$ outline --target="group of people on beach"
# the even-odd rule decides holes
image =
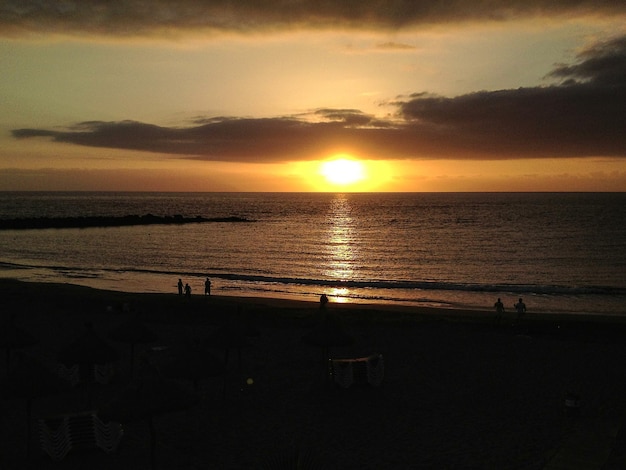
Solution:
[[[180,277],[177,284],[178,288],[178,295],[182,297],[184,293],[186,298],[190,298],[192,289],[188,283],[184,284]],[[519,298],[517,303],[514,304],[514,308],[517,313],[518,322],[526,312],[526,306],[522,298]],[[496,319],[499,323],[505,311],[504,305],[500,298],[498,298],[494,305],[496,313]],[[211,280],[207,277],[204,284],[205,286],[204,292],[205,296],[211,296]],[[325,309],[329,300],[325,293],[320,296],[320,309]]]
[[[178,295],[181,296],[185,295],[186,298],[190,298],[192,290],[189,284],[187,283],[183,285],[182,279],[179,278],[177,285],[178,289]],[[205,288],[204,292],[205,296],[211,296],[211,280],[207,277],[204,284]]]
[[[518,301],[515,305],[514,303],[514,308],[517,313],[517,319],[519,320],[526,312],[526,306],[521,297]],[[497,321],[500,321],[505,310],[504,305],[499,297],[494,305],[496,312],[496,317]]]

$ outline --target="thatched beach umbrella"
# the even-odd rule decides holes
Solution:
[[[309,332],[302,337],[302,341],[306,344],[322,349],[325,361],[329,359],[329,349],[335,347],[345,347],[353,344],[353,338],[346,332],[337,319],[337,318],[329,314],[324,314],[319,321]]]
[[[25,399],[27,407],[27,455],[30,454],[32,410],[32,403],[34,399],[45,396],[59,394],[67,391],[71,388],[69,383],[61,379],[50,371],[42,364],[33,358],[20,354],[16,365],[11,369],[4,382],[0,386],[1,394],[4,399]]]
[[[38,340],[29,333],[21,328],[15,325],[15,315],[12,314],[8,322],[0,331],[0,348],[6,349],[6,361],[7,373],[10,369],[11,355],[12,350],[25,348],[37,344]]]
[[[224,364],[228,363],[230,349],[236,349],[238,354],[238,366],[241,371],[242,359],[242,349],[252,346],[246,334],[246,329],[231,324],[219,328],[206,337],[197,339],[197,343],[204,347],[224,350]]]
[[[121,324],[109,332],[108,337],[113,340],[125,343],[130,344],[130,373],[131,379],[134,375],[134,353],[135,345],[152,343],[158,339],[157,335],[143,323],[137,315],[136,315],[127,321]]]
[[[57,358],[59,362],[67,366],[77,365],[102,365],[111,363],[119,360],[119,353],[98,335],[95,331],[91,322],[85,323],[85,329],[79,337],[58,352]]]
[[[184,387],[177,381],[155,377],[150,378],[143,378],[137,383],[127,388],[120,396],[101,408],[99,414],[104,421],[114,421],[124,424],[137,421],[148,421],[150,433],[150,452],[151,468],[156,470],[156,434],[154,426],[154,417],[173,412],[182,411],[193,407],[199,403],[200,399],[197,395]]]
[[[95,331],[92,323],[86,322],[84,332],[72,342],[58,352],[57,357],[58,362],[68,367],[78,365],[78,372],[79,384],[85,384],[86,398],[90,405],[93,398],[93,391],[94,384],[97,380],[96,376],[97,366],[104,366],[112,364],[119,359],[119,353],[98,335]]]
[[[240,305],[237,309],[237,318],[240,319],[236,322],[240,325],[240,327],[243,333],[246,337],[257,337],[261,336],[261,331],[258,325],[258,319],[254,316],[253,312],[247,311]]]
[[[209,378],[222,376],[226,373],[226,369],[223,363],[205,348],[200,347],[189,344],[185,344],[177,348],[173,348],[171,355],[168,360],[157,366],[160,373],[167,378],[193,381],[192,382],[196,390],[200,381]]]

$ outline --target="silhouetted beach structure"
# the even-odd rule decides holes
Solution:
[[[328,360],[330,348],[350,346],[353,342],[353,338],[346,332],[335,316],[325,313],[322,317],[311,329],[311,330],[302,337],[302,341],[306,344],[316,347],[321,348],[323,353],[325,366]]]
[[[10,400],[15,399],[26,400],[27,416],[26,449],[26,456],[30,454],[32,420],[32,403],[36,398],[63,393],[71,389],[69,382],[63,380],[54,374],[41,363],[37,360],[22,353],[20,353],[15,365],[9,372],[3,383],[1,384],[0,393],[4,399]]]
[[[100,414],[103,421],[112,421],[124,424],[139,421],[148,421],[150,436],[150,461],[152,469],[156,469],[156,433],[154,425],[154,417],[191,408],[197,405],[200,401],[199,396],[186,388],[177,381],[158,377],[146,377],[125,389],[118,397],[101,407]]]
[[[84,330],[82,334],[72,342],[58,352],[57,357],[58,361],[66,366],[79,365],[100,365],[111,364],[119,359],[119,353],[97,334],[91,322],[86,322]]]
[[[192,382],[195,390],[199,389],[199,382],[205,379],[224,376],[226,372],[225,364],[205,348],[187,343],[170,348],[167,356],[154,364],[161,375],[171,379],[188,380]]]
[[[68,379],[74,386],[84,386],[86,391],[88,404],[92,402],[93,388],[95,384],[106,384],[110,382],[114,363],[119,360],[119,353],[96,333],[91,322],[86,322],[84,331],[80,336],[57,353],[59,375]]]
[[[258,318],[250,311],[246,311],[242,305],[237,305],[237,319],[234,323],[238,325],[237,328],[240,329],[243,334],[246,338],[257,337],[261,336],[261,331],[258,324]]]
[[[241,371],[242,365],[242,349],[252,346],[246,334],[246,328],[233,322],[231,322],[226,325],[219,328],[207,336],[202,338],[197,339],[198,344],[204,347],[215,349],[219,349],[224,351],[224,365],[228,364],[229,358],[229,353],[230,349],[236,349],[238,354],[238,366]]]
[[[6,350],[6,364],[7,372],[9,371],[11,364],[11,354],[12,350],[26,348],[34,345],[38,343],[38,340],[29,333],[21,328],[15,325],[16,315],[12,314],[7,323],[0,331],[0,347]]]
[[[347,359],[329,359],[329,372],[334,382],[342,388],[350,388],[353,384],[360,385],[370,385],[376,387],[380,386],[384,377],[384,360],[382,354],[374,354],[364,357],[358,357]]]
[[[140,344],[146,344],[154,342],[158,339],[157,335],[141,321],[138,315],[134,315],[133,317],[110,331],[108,337],[116,341],[126,343],[130,345],[130,373],[131,379],[134,375],[134,367],[135,345]]]

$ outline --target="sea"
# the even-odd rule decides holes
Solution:
[[[67,283],[128,292],[177,293],[178,278],[192,287],[192,295],[203,295],[205,278],[212,280],[212,294],[317,301],[324,292],[332,303],[367,303],[486,310],[500,297],[509,311],[521,297],[530,312],[626,315],[626,193],[180,193],[98,192],[1,192],[0,197],[0,219],[54,217],[151,215],[216,218],[237,217],[247,221],[113,227],[0,230],[0,277],[40,282]]]

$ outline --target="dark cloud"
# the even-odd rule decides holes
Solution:
[[[613,85],[619,87],[624,86],[626,79],[626,36],[596,44],[580,54],[581,61],[573,66],[563,65],[556,68],[549,76],[564,79],[568,79],[570,83],[593,81],[596,85],[609,86]]]
[[[562,81],[552,86],[478,92],[451,98],[418,93],[396,101],[397,115],[384,120],[354,109],[318,109],[307,115],[264,119],[224,118],[196,118],[192,127],[171,128],[130,121],[116,122],[85,122],[66,130],[20,129],[12,131],[16,138],[40,137],[82,145],[166,153],[218,161],[250,161],[261,162],[316,158],[341,149],[372,158],[516,158],[608,156],[626,157],[626,36],[593,47],[580,54],[577,64],[559,66],[549,75]]]
[[[565,80],[560,85],[474,93],[453,98],[433,97],[421,94],[398,104],[401,116],[431,135],[443,135],[451,137],[457,150],[492,156],[591,156],[595,155],[626,156],[626,45],[626,37],[622,37],[595,46],[581,53],[577,64],[557,67],[550,75]]]
[[[218,161],[279,161],[297,158],[313,158],[333,147],[346,145],[351,143],[358,147],[360,136],[365,130],[355,124],[355,113],[347,113],[344,118],[321,122],[308,122],[299,118],[267,118],[263,119],[225,118],[186,128],[173,128],[161,127],[133,121],[80,123],[76,128],[60,131],[29,129],[14,130],[13,135],[17,138],[51,137],[54,141],[88,146],[138,150],[189,156]]]
[[[99,0],[1,0],[0,5],[0,34],[11,35],[33,32],[42,33],[98,34],[129,36],[179,34],[191,31],[217,32],[224,31],[242,32],[302,28],[333,28],[392,29],[429,24],[482,20],[504,20],[520,17],[585,14],[604,15],[623,14],[626,10],[625,2],[610,0],[459,0],[455,1],[401,0],[382,2],[378,0],[196,0],[131,0],[121,1]]]

